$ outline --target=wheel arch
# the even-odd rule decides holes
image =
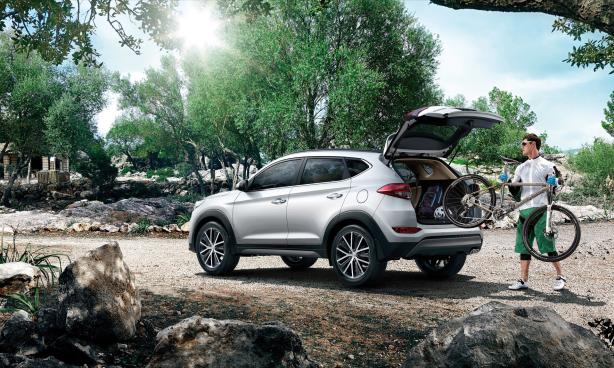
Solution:
[[[191,251],[195,251],[196,237],[198,233],[202,226],[208,222],[213,221],[218,223],[225,228],[231,240],[232,244],[236,244],[236,241],[233,228],[230,221],[224,213],[218,210],[205,210],[199,217],[193,231],[190,235],[191,238],[189,243],[191,246]]]
[[[371,215],[363,211],[348,211],[340,214],[330,222],[325,231],[323,239],[323,243],[326,248],[326,252],[330,265],[332,265],[332,259],[331,255],[332,243],[337,233],[344,227],[350,225],[359,225],[369,232],[374,239],[376,244],[377,259],[381,261],[384,257],[383,246],[388,243],[383,233]]]

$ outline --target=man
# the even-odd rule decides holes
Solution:
[[[554,165],[542,157],[539,152],[541,140],[537,135],[530,133],[524,136],[522,143],[522,155],[529,159],[516,168],[512,182],[520,182],[535,183],[547,181],[551,185],[556,185],[556,169]],[[520,213],[517,226],[515,252],[520,254],[520,279],[508,287],[511,290],[519,290],[528,289],[528,276],[531,257],[524,247],[523,242],[522,230],[524,222],[534,210],[547,204],[547,195],[544,193],[519,207]],[[538,221],[530,237],[531,244],[536,237],[539,251],[551,255],[556,255],[556,249],[553,241],[544,235],[546,216],[545,215]],[[553,285],[554,290],[562,290],[565,286],[566,280],[563,276],[560,262],[552,262],[556,272],[556,278]],[[521,189],[521,199],[528,197],[542,187],[528,186]],[[503,182],[507,182],[509,178],[506,173],[502,173],[499,178]]]

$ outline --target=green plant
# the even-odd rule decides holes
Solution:
[[[132,168],[128,167],[125,167],[120,171],[121,175],[124,175],[132,172]]]
[[[137,222],[137,226],[132,230],[132,233],[137,234],[143,234],[147,232],[147,228],[151,225],[151,223],[148,219],[144,218],[143,218]]]
[[[20,251],[17,247],[16,243],[17,229],[12,227],[13,232],[12,241],[5,245],[4,238],[4,232],[0,233],[0,263],[17,262],[23,262],[28,263],[39,268],[47,284],[51,286],[55,284],[58,275],[62,268],[62,258],[66,257],[70,263],[70,257],[62,253],[44,253],[45,248],[40,248],[33,250],[31,244],[26,245],[24,249]]]
[[[182,214],[177,217],[177,222],[178,226],[182,226],[186,223],[190,221],[190,215],[188,214]]]
[[[31,291],[12,294],[6,296],[8,303],[12,306],[0,308],[0,312],[6,313],[9,312],[14,312],[18,310],[23,310],[33,315],[37,313],[46,297],[46,292],[45,288],[35,287],[30,290]]]
[[[610,198],[614,196],[614,184],[611,179],[614,178],[614,143],[609,143],[600,138],[596,138],[592,145],[585,145],[574,155],[570,157],[569,161],[572,168],[584,175],[580,185],[573,189],[584,195],[599,197],[605,196]]]

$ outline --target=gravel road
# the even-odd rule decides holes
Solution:
[[[326,365],[351,366],[398,366],[403,360],[407,349],[432,328],[443,321],[462,315],[489,301],[498,301],[521,306],[550,306],[566,319],[586,327],[589,320],[601,316],[614,318],[614,222],[582,223],[582,241],[576,253],[562,263],[564,273],[568,280],[568,288],[560,292],[552,291],[554,272],[550,264],[533,260],[530,273],[530,291],[509,291],[506,286],[518,277],[518,258],[513,252],[515,230],[485,230],[482,252],[468,257],[467,262],[459,275],[451,280],[434,281],[421,274],[413,261],[398,261],[389,263],[383,284],[379,287],[365,290],[346,289],[338,282],[332,269],[324,259],[318,261],[311,269],[300,271],[289,270],[278,257],[251,257],[241,259],[235,272],[229,277],[210,277],[203,273],[194,254],[187,250],[187,240],[144,237],[91,237],[44,235],[19,236],[18,243],[46,246],[69,253],[73,259],[111,239],[119,241],[125,260],[136,276],[136,282],[145,294],[171,298],[177,301],[185,299],[201,301],[196,311],[205,316],[231,317],[257,321],[279,319],[297,330],[304,340],[308,351]],[[194,308],[179,305],[176,314],[194,313]],[[228,308],[226,313],[198,308],[212,308],[212,300],[216,307]]]

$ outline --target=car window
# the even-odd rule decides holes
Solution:
[[[300,184],[307,184],[318,183],[342,180],[346,178],[345,171],[345,165],[343,159],[339,158],[312,158],[307,160],[301,179]]]
[[[264,170],[256,175],[249,187],[249,190],[258,190],[290,186],[295,184],[301,161],[302,160],[290,160],[278,163]]]
[[[361,160],[357,159],[346,159],[346,162],[350,177],[357,175],[362,172],[369,168],[369,165],[365,162]]]

